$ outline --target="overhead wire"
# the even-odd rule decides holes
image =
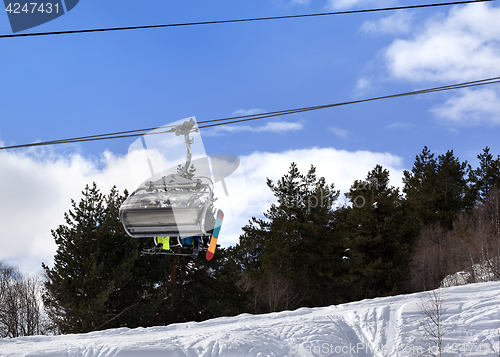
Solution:
[[[262,21],[314,17],[363,13],[386,11],[403,10],[434,7],[447,6],[496,1],[497,0],[465,0],[458,1],[439,3],[413,5],[368,9],[350,10],[331,12],[291,15],[273,16],[223,20],[206,21],[179,23],[153,25],[135,26],[107,28],[92,29],[74,30],[46,32],[28,33],[20,33],[4,35],[0,35],[1,38],[30,37],[69,34],[83,33],[104,32],[131,30],[190,26],[222,24]]]
[[[253,18],[226,20],[184,23],[128,27],[97,29],[65,31],[38,33],[19,34],[9,35],[0,35],[0,38],[15,37],[40,36],[48,35],[78,33],[111,31],[152,28],[185,26],[229,23],[297,18],[371,12],[444,6],[495,1],[496,0],[467,0],[463,1],[414,5],[380,8],[306,14]],[[211,120],[198,122],[198,124],[210,123],[219,121],[223,121],[223,123],[212,124],[203,126],[199,126],[199,129],[274,117],[334,107],[402,96],[413,95],[438,91],[462,88],[488,84],[498,83],[498,81],[491,81],[500,77],[494,77],[494,78],[433,88],[417,91],[353,101],[338,103],[273,112]],[[0,150],[29,147],[102,140],[160,134],[171,132],[171,130],[151,132],[159,128],[147,128],[136,130],[124,131],[107,134],[94,135],[58,140],[49,141],[37,143],[0,147]],[[165,129],[169,127],[163,127],[160,129]]]
[[[159,128],[155,127],[153,128],[138,129],[134,130],[124,131],[114,133],[85,136],[73,138],[59,140],[49,141],[43,142],[48,145],[53,144],[59,144],[84,141],[101,140],[111,138],[110,135],[119,135],[133,133],[153,131]],[[165,126],[161,128],[173,128],[176,126]],[[145,135],[143,134],[136,134],[139,135]],[[126,135],[122,137],[127,137]]]
[[[374,101],[416,95],[439,92],[500,83],[500,77],[492,77],[490,78],[465,82],[413,91],[395,94],[350,101],[321,105],[297,108],[256,114],[208,120],[198,122],[198,129],[203,129],[220,126],[263,119],[324,109],[347,105],[364,103]],[[128,138],[146,135],[156,135],[171,132],[174,126],[165,126],[158,128],[150,128],[117,132],[105,134],[77,137],[73,138],[18,145],[0,147],[1,150],[53,145],[94,141],[123,138]]]
[[[449,90],[459,89],[491,84],[500,83],[500,77],[493,77],[491,78],[455,84],[408,92],[391,95],[370,98],[352,101],[308,107],[299,108],[288,110],[258,114],[236,117],[212,120],[198,123],[199,124],[216,121],[224,121],[224,123],[212,124],[211,125],[199,126],[199,129],[213,127],[227,124],[240,123],[242,122],[268,118],[317,110],[353,104],[358,104],[378,100],[386,99],[416,95]]]

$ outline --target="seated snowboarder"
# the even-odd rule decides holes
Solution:
[[[181,243],[183,247],[192,247],[193,245],[193,236],[189,236],[191,237],[186,237],[181,239]]]

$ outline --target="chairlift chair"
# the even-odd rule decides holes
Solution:
[[[172,251],[159,251],[151,250],[142,253],[153,253],[175,255],[195,255],[198,251],[197,247],[189,254],[182,248],[181,239],[192,236],[207,241],[211,238],[215,222],[211,208],[214,196],[212,179],[205,177],[196,177],[188,178],[187,173],[191,164],[191,145],[194,141],[188,134],[198,131],[192,118],[182,124],[173,128],[167,132],[174,132],[177,136],[184,135],[187,153],[185,166],[177,173],[166,175],[154,181],[152,177],[139,186],[122,204],[119,211],[119,217],[128,235],[134,238],[140,238],[151,237],[155,238],[155,243],[157,237],[170,237]]]

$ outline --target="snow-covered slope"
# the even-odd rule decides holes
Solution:
[[[0,339],[0,356],[97,356],[160,356],[164,357],[185,356],[378,356],[415,356],[429,346],[429,340],[424,336],[421,324],[423,318],[419,304],[429,293],[414,294],[367,300],[335,306],[314,309],[302,308],[297,310],[256,316],[245,314],[235,317],[225,317],[199,323],[176,324],[164,327],[129,329],[123,328],[85,334],[56,336],[40,336],[12,339]],[[500,317],[500,282],[489,282],[442,289],[443,309],[444,346],[450,346],[450,351],[443,356],[498,356]]]

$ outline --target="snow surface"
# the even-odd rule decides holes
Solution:
[[[429,339],[425,337],[421,323],[424,319],[420,307],[423,300],[428,297],[430,293],[419,293],[408,295],[373,299],[322,308],[302,308],[297,310],[261,315],[244,314],[234,317],[224,317],[198,323],[194,322],[158,327],[133,329],[123,328],[83,334],[55,336],[36,336],[12,339],[0,339],[0,356],[82,356],[86,357],[135,356],[206,356],[354,356],[367,357],[418,356],[429,347]],[[444,347],[448,346],[449,350],[442,356],[498,356],[500,319],[500,282],[487,282],[441,289],[443,300]]]

